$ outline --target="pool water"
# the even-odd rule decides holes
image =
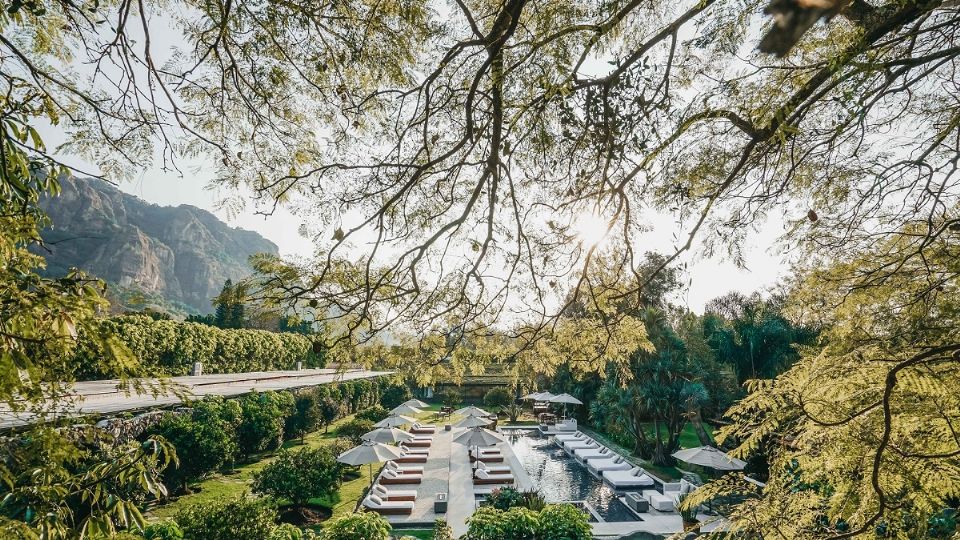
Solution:
[[[520,430],[511,432],[505,430],[514,452],[531,478],[535,486],[548,502],[586,501],[607,522],[642,521],[617,498],[618,494],[602,481],[593,476],[588,470],[567,454],[548,437],[542,435],[537,431],[528,431]]]

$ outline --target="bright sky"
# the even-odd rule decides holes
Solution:
[[[230,225],[256,231],[279,246],[281,256],[311,256],[314,250],[312,241],[298,233],[302,220],[284,208],[280,208],[271,216],[256,215],[255,209],[248,205],[242,209],[220,204],[224,199],[236,199],[237,193],[220,193],[207,187],[213,175],[212,167],[205,167],[203,162],[180,162],[183,176],[155,168],[146,171],[133,180],[120,184],[120,189],[155,204],[166,205],[190,204],[210,211]],[[788,266],[772,248],[777,238],[783,231],[783,224],[770,222],[750,237],[743,253],[746,268],[738,268],[731,262],[721,257],[705,258],[697,248],[682,259],[687,265],[688,289],[676,300],[696,312],[701,312],[705,304],[712,299],[732,291],[747,293],[768,288],[773,285],[786,273]],[[672,234],[679,229],[670,216],[659,216],[652,220],[653,232],[643,239],[642,251],[673,252]],[[162,60],[170,46],[181,41],[176,31],[164,26],[166,22],[162,15],[152,21],[155,26],[155,53]],[[63,135],[55,130],[40,129],[51,148],[63,141]],[[589,69],[600,71],[611,68],[601,59],[593,59]],[[67,159],[77,165],[87,168],[83,162]]]

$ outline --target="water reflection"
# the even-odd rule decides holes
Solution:
[[[519,430],[508,434],[508,438],[516,455],[530,476],[534,484],[548,502],[576,501],[585,500],[608,522],[627,521],[638,521],[637,517],[618,500],[616,492],[600,480],[596,478],[548,438],[540,435],[538,431]]]

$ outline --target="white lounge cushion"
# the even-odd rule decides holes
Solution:
[[[386,468],[384,471],[383,475],[388,478],[393,479],[399,479],[411,481],[414,481],[418,479],[422,479],[422,474],[402,474],[397,471],[392,469]]]
[[[652,508],[662,512],[671,512],[676,509],[674,498],[655,491],[644,491],[643,493],[647,498]]]
[[[630,469],[631,467],[630,463],[617,456],[616,458],[598,459],[590,460],[588,463],[588,469],[596,473],[600,473],[606,471],[625,471]]]
[[[370,495],[364,499],[363,504],[366,508],[375,509],[413,509],[415,504],[413,501],[385,501],[374,495]]]
[[[578,449],[574,451],[574,456],[582,461],[607,456],[612,452],[608,448],[601,446],[598,448],[594,448]]]
[[[422,466],[414,466],[404,465],[402,466],[393,461],[389,461],[386,466],[390,469],[396,470],[396,471],[404,474],[411,473],[418,474],[422,474],[424,469]]]
[[[503,465],[489,465],[484,462],[480,461],[477,467],[478,470],[485,470],[491,473],[508,473],[512,472],[511,466]]]
[[[506,479],[508,478],[512,480],[513,478],[512,474],[508,473],[492,473],[489,471],[481,469],[476,470],[476,477],[482,479],[489,479],[493,478],[502,479]]]
[[[388,489],[380,484],[376,484],[373,489],[373,495],[383,498],[389,499],[392,498],[400,498],[417,497],[417,490],[402,490]]]
[[[653,486],[655,483],[653,479],[645,473],[636,471],[632,469],[628,471],[602,471],[603,479],[615,487],[642,487]]]
[[[572,453],[579,449],[584,449],[599,448],[599,444],[595,441],[592,440],[588,441],[580,442],[564,445],[567,451]]]
[[[555,440],[559,442],[575,439],[582,439],[586,438],[586,435],[579,431],[571,434],[559,434],[555,436]]]

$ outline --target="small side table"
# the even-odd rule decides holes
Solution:
[[[434,512],[437,514],[446,513],[448,504],[447,497],[447,493],[443,492],[436,493],[434,504]]]
[[[636,512],[641,513],[646,513],[649,509],[649,501],[643,497],[639,492],[629,492],[625,494],[625,498],[627,505]]]
[[[447,431],[451,431],[452,429],[452,425],[448,424],[445,424],[444,426],[444,430]]]

